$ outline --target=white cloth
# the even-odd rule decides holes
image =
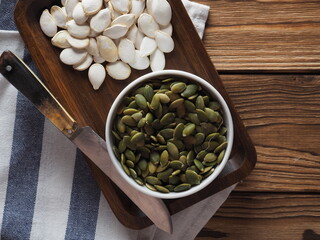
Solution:
[[[81,188],[81,180],[85,179],[86,183],[92,180],[88,169],[78,159],[77,150],[48,120],[35,119],[43,124],[40,136],[36,131],[30,135],[35,139],[40,138],[40,151],[38,173],[35,177],[38,183],[34,186],[35,198],[31,201],[32,207],[31,214],[22,212],[20,218],[28,218],[25,216],[29,214],[30,229],[27,229],[28,221],[21,223],[27,226],[10,226],[10,212],[15,207],[19,208],[18,198],[23,197],[28,191],[15,193],[10,186],[15,183],[14,174],[12,167],[14,156],[17,147],[14,143],[14,136],[19,134],[15,131],[19,128],[18,121],[20,117],[17,107],[21,98],[17,97],[17,91],[0,74],[0,184],[0,239],[50,239],[54,240],[65,239],[105,239],[118,240],[157,239],[177,240],[181,239],[188,240],[194,239],[198,233],[226,199],[235,186],[232,186],[172,216],[174,233],[170,235],[152,226],[138,231],[124,227],[116,218],[102,194],[94,190]],[[17,31],[8,31],[0,30],[0,54],[5,50],[10,50],[22,58],[24,54],[24,45]],[[208,15],[209,7],[196,3],[182,0],[201,38],[202,37]],[[76,203],[84,196],[88,197],[84,201],[85,205],[77,207]],[[26,150],[27,140],[17,148]],[[21,237],[24,231],[29,234],[27,238]],[[29,191],[32,184],[26,183],[26,187]],[[29,175],[21,180],[29,181]],[[32,113],[23,123],[27,122],[30,116],[37,115]],[[93,184],[91,188],[97,188]],[[197,221],[193,220],[197,215]],[[35,123],[31,122],[30,127]]]

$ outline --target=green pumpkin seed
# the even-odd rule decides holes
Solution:
[[[195,94],[198,90],[198,85],[194,84],[189,84],[181,94],[181,96],[188,98],[189,97]]]
[[[202,148],[208,152],[213,151],[214,151],[219,144],[219,143],[215,141],[213,141],[207,142],[209,141],[205,142],[202,144]]]
[[[217,127],[212,124],[212,123],[203,122],[201,123],[200,124],[200,130],[197,132],[201,132],[205,134],[206,135],[211,134],[209,133],[217,132]]]
[[[202,150],[199,152],[198,153],[196,156],[196,160],[197,159],[202,161],[207,153],[207,151],[206,150]]]
[[[169,193],[170,191],[166,188],[164,186],[158,185],[154,185],[155,188],[160,192],[165,193]]]
[[[200,109],[196,109],[196,112],[198,117],[201,122],[207,122],[209,120],[206,113],[202,110]]]
[[[223,159],[225,154],[225,150],[222,150],[219,154],[217,160],[217,164],[221,163],[221,162]]]
[[[149,170],[147,167],[147,169],[142,171],[141,174],[142,177],[144,178],[148,176],[149,174]]]
[[[209,108],[205,108],[204,111],[205,112],[207,117],[210,122],[219,122],[219,118],[220,120],[218,112],[215,111]]]
[[[186,88],[186,84],[183,82],[179,82],[172,84],[172,85],[170,90],[174,93],[182,93]]]
[[[151,176],[147,176],[145,179],[147,183],[154,185],[161,185],[162,183],[157,177]]]
[[[202,175],[205,174],[210,171],[213,167],[211,166],[207,166],[209,167],[205,167],[203,171],[201,173]]]
[[[218,153],[225,149],[226,149],[226,148],[228,144],[227,142],[224,142],[222,143],[217,147],[216,148],[214,151],[214,153]]]
[[[149,189],[153,191],[157,191],[155,187],[148,183],[145,183],[145,186]]]
[[[185,127],[182,132],[182,136],[185,137],[189,135],[193,134],[194,130],[195,132],[196,125],[192,123],[186,126]]]
[[[121,133],[124,133],[126,130],[126,125],[120,120],[122,119],[118,119],[116,122],[116,126],[117,130]]]
[[[168,142],[167,145],[167,149],[170,156],[174,159],[178,159],[179,155],[179,151],[177,147],[174,143],[170,142]]]
[[[173,138],[174,130],[175,129],[171,129],[168,128],[160,130],[159,134],[161,134],[165,139],[169,139]]]
[[[160,122],[162,125],[166,125],[171,123],[174,122],[175,118],[175,114],[171,112],[166,113],[160,120]]]
[[[131,175],[131,173],[129,169],[126,165],[121,163],[121,165],[125,173],[130,177]]]
[[[220,109],[221,107],[219,103],[215,101],[211,101],[211,103],[210,101],[208,107],[213,110],[215,110],[215,111]]]
[[[134,109],[138,108],[138,106],[135,100],[134,100],[131,102],[130,103],[127,107],[130,108],[136,108]]]
[[[180,177],[176,176],[169,176],[168,178],[169,184],[174,185],[176,185],[180,183],[181,182]]]
[[[118,147],[118,149],[119,153],[123,153],[126,149],[126,145],[123,139],[119,142]]]
[[[202,144],[205,138],[205,135],[203,133],[199,132],[195,134],[195,145],[199,145]]]
[[[167,150],[166,150],[162,151],[162,152],[160,156],[160,165],[163,166],[167,165],[167,164],[169,160],[169,154]]]
[[[191,122],[197,125],[200,125],[200,121],[198,117],[198,114],[196,113],[188,113],[188,117]]]
[[[174,186],[174,185],[169,184],[165,186],[170,192],[173,192]]]
[[[146,118],[141,118],[138,122],[137,127],[139,128],[143,128],[145,126],[146,122]]]
[[[166,141],[164,137],[163,137],[159,132],[156,136],[157,141],[161,144],[166,144]]]
[[[160,172],[157,174],[157,178],[164,182],[168,182],[169,176],[172,174],[173,170],[172,168],[168,168],[162,172]]]
[[[185,191],[191,188],[191,184],[187,183],[183,183],[179,185],[174,188],[174,192],[180,192]]]
[[[112,148],[115,155],[117,159],[120,159],[121,154],[120,153],[116,146],[113,146]]]
[[[150,161],[155,165],[159,164],[160,160],[160,154],[158,152],[154,151],[150,153]]]
[[[158,97],[159,96],[161,104],[162,103],[169,103],[170,102],[170,98],[164,93],[157,93]]]
[[[194,136],[189,135],[185,137],[184,136],[183,141],[187,146],[191,146],[195,144],[196,142],[196,140]]]
[[[138,176],[136,172],[133,168],[129,168],[130,174],[134,179],[138,177],[136,176]]]
[[[207,136],[205,140],[208,141],[216,140],[219,136],[220,134],[216,132],[212,133],[211,133],[208,135]]]
[[[183,123],[179,123],[175,128],[173,133],[173,137],[174,139],[178,139],[182,138],[182,132],[184,128],[184,124]]]
[[[148,167],[149,173],[151,173],[152,174],[156,172],[157,168],[158,167],[151,162],[148,163]]]
[[[171,102],[170,106],[169,104],[169,109],[171,110],[175,109],[179,106],[183,104],[184,100],[183,98],[179,98]]]
[[[126,149],[126,151],[124,153],[125,157],[129,160],[134,161],[132,162],[136,162],[136,158],[134,153],[132,153],[134,152],[128,149]]]
[[[185,149],[185,145],[184,145],[183,141],[175,139],[171,139],[167,141],[174,143],[176,147],[177,147],[179,152],[184,150]],[[177,159],[178,159],[178,158],[174,158]],[[179,157],[179,153],[178,156]]]
[[[144,142],[145,138],[144,133],[140,132],[137,132],[137,133],[133,135],[131,139],[131,143],[136,144],[138,146],[143,146],[144,144]]]
[[[181,97],[180,96],[180,95],[176,93],[174,93],[171,91],[166,91],[165,94],[169,97],[170,101],[173,101]]]
[[[116,131],[112,130],[112,134],[116,140],[120,141],[122,139],[118,133]]]
[[[181,161],[177,160],[174,160],[170,162],[169,165],[169,166],[175,170],[179,170],[183,167],[183,163]]]
[[[179,169],[174,171],[173,171],[171,175],[174,176],[176,176],[180,174],[181,172],[181,170]]]
[[[184,103],[185,106],[187,111],[190,112],[194,112],[196,108],[195,104],[188,100],[185,100]]]
[[[157,174],[158,173],[165,171],[168,167],[169,165],[169,161],[167,164],[162,166],[160,165],[159,164],[156,170]]]
[[[143,116],[142,112],[140,110],[139,112],[134,113],[130,116],[137,122],[139,122]]]
[[[203,165],[199,160],[195,159],[194,162],[195,166],[201,171],[205,170],[204,169],[204,166]]]
[[[177,105],[176,112],[177,117],[181,118],[182,117],[186,115],[186,110],[184,105],[182,104],[178,106]]]
[[[195,158],[195,154],[194,151],[189,151],[187,155],[187,162],[188,166],[194,165],[193,164],[193,162]]]
[[[147,107],[147,101],[145,97],[141,94],[136,94],[135,97],[136,104],[142,109],[148,108]]]
[[[135,127],[137,124],[135,120],[130,116],[129,115],[125,115],[121,118],[121,122],[126,125],[128,126]]]
[[[123,110],[123,114],[127,115],[131,115],[135,113],[139,112],[139,110],[134,108],[128,108]]]
[[[149,85],[148,84],[146,85],[145,86],[143,90],[143,94],[147,101],[150,102],[152,101],[152,98],[154,94],[153,88]]]
[[[144,184],[143,180],[140,178],[138,177],[134,179],[136,183],[137,183],[141,186],[145,185]]]
[[[227,132],[227,128],[225,127],[221,127],[220,131],[218,132],[222,135],[225,135]]]
[[[130,168],[134,168],[135,165],[134,162],[133,162],[130,160],[126,160],[126,165]]]
[[[206,162],[213,162],[217,159],[217,155],[214,153],[207,153],[204,158],[203,160]]]
[[[200,181],[199,176],[195,171],[191,170],[186,170],[186,174],[185,172],[186,178],[188,183],[192,185],[196,185],[200,184]]]
[[[160,98],[156,93],[152,98],[152,100],[150,104],[150,108],[153,110],[155,110],[159,107],[160,103]]]
[[[138,163],[138,167],[143,171],[147,169],[148,167],[148,163],[145,159],[141,159]]]
[[[205,104],[202,96],[197,96],[196,100],[195,105],[197,109],[201,109],[204,110],[205,106]]]

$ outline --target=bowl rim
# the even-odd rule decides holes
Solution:
[[[108,114],[106,122],[105,135],[106,143],[110,158],[113,164],[122,178],[134,188],[143,193],[157,198],[168,199],[174,199],[189,196],[203,189],[211,183],[221,172],[224,168],[230,156],[233,144],[234,134],[234,130],[232,116],[227,103],[217,89],[204,79],[196,75],[189,72],[178,70],[160,70],[162,71],[151,72],[141,76],[131,82],[121,91],[112,104]],[[122,100],[125,96],[144,82],[152,79],[153,78],[163,77],[164,76],[175,76],[184,77],[189,80],[198,82],[208,92],[212,95],[214,99],[218,101],[221,105],[224,116],[224,121],[228,130],[227,135],[228,146],[227,146],[224,158],[211,175],[205,179],[198,185],[193,186],[189,189],[185,191],[179,192],[162,193],[148,189],[146,186],[141,186],[135,182],[133,178],[129,177],[124,171],[119,161],[116,157],[112,149],[113,141],[112,130],[111,132],[114,116],[116,115],[116,111]]]

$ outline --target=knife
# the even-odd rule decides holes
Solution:
[[[160,199],[149,196],[140,192],[127,184],[114,167],[112,162],[108,154],[105,141],[89,127],[81,127],[70,115],[57,100],[42,82],[22,60],[11,52],[6,50],[0,57],[0,73],[16,88],[30,100],[45,117],[46,117],[70,140],[110,178],[145,214],[157,227],[169,233],[172,233],[172,224],[170,214],[164,202]]]

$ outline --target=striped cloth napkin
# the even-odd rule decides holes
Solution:
[[[226,199],[232,190],[233,186],[182,211],[172,216],[174,233],[169,235],[153,226],[138,231],[126,228],[116,218],[94,180],[81,152],[70,142],[48,121],[44,118],[32,104],[0,75],[0,239],[7,240],[11,239],[18,240],[32,239],[36,240],[83,239],[112,239],[126,240],[149,239],[186,239],[194,239],[198,233]],[[38,73],[17,31],[13,21],[13,11],[16,1],[8,0],[0,0],[0,54],[5,50],[10,50],[22,58],[36,74]],[[202,37],[209,8],[203,5],[183,0],[186,7],[201,37]],[[198,221],[194,221],[196,215]]]

